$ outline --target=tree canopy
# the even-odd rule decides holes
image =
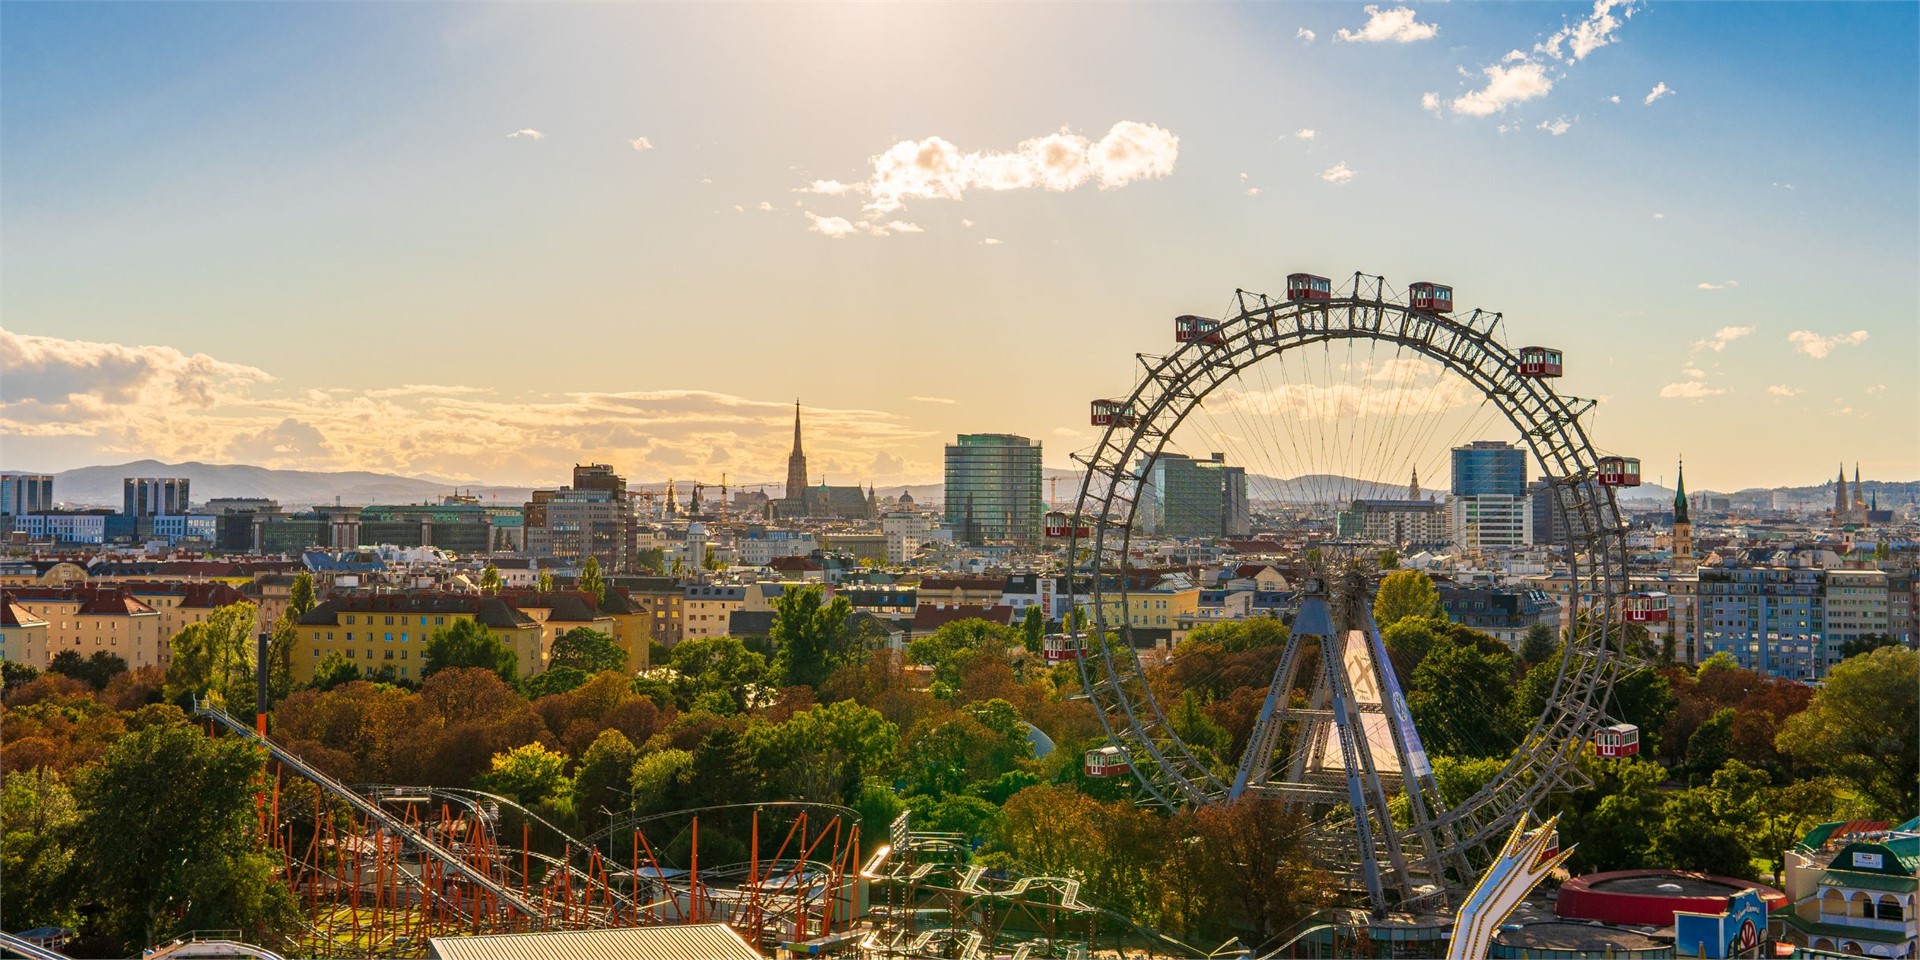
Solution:
[[[1397,570],[1382,577],[1373,606],[1373,616],[1376,626],[1383,631],[1406,617],[1427,617],[1445,620],[1446,614],[1433,581],[1426,573],[1418,570]]]
[[[511,682],[517,674],[518,659],[499,637],[475,620],[463,618],[433,632],[428,639],[421,676],[425,678],[448,668],[480,667],[494,671],[503,679]]]

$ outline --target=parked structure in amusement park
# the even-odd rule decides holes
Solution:
[[[1556,393],[1566,358],[1551,346],[1506,347],[1501,315],[1476,309],[1457,315],[1452,288],[1423,280],[1396,296],[1383,278],[1358,274],[1338,290],[1325,278],[1300,272],[1287,277],[1284,300],[1239,290],[1222,318],[1184,315],[1174,319],[1173,352],[1141,359],[1144,373],[1128,395],[1095,403],[1099,440],[1080,456],[1086,470],[1074,510],[1049,516],[1047,532],[1090,566],[1085,594],[1070,599],[1092,616],[1084,634],[1049,646],[1049,661],[1078,663],[1085,694],[1098,709],[1111,745],[1087,754],[1088,775],[1132,774],[1145,798],[1171,808],[1212,804],[1254,792],[1278,796],[1309,817],[1320,864],[1342,881],[1354,925],[1377,927],[1374,939],[1440,939],[1467,889],[1525,815],[1549,794],[1582,784],[1575,759],[1604,721],[1611,683],[1633,660],[1623,645],[1623,624],[1664,617],[1664,597],[1628,595],[1626,534],[1613,489],[1640,483],[1637,459],[1596,453],[1583,418],[1594,402]],[[1333,353],[1321,367],[1378,372],[1401,360],[1431,363],[1468,384],[1516,430],[1547,482],[1571,533],[1564,552],[1577,628],[1566,647],[1552,697],[1497,778],[1454,806],[1443,801],[1371,611],[1373,583],[1359,567],[1332,565],[1305,592],[1252,734],[1230,777],[1219,773],[1178,735],[1149,687],[1126,617],[1130,577],[1097,575],[1126,565],[1144,492],[1136,465],[1170,451],[1184,424],[1212,422],[1217,408],[1235,413],[1261,388],[1242,379],[1266,362]],[[1314,465],[1326,474],[1406,477],[1409,466],[1376,460]],[[1309,411],[1280,413],[1289,432],[1312,418]],[[1389,802],[1400,796],[1407,802],[1403,820],[1389,815]],[[1304,707],[1289,696],[1296,686],[1312,691]],[[1288,434],[1289,442],[1310,447],[1315,437]],[[1357,379],[1344,395],[1369,389]]]

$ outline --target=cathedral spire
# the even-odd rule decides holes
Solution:
[[[804,517],[809,515],[806,493],[807,464],[802,445],[801,434],[800,405],[796,398],[793,447],[788,462],[786,490],[787,509],[790,516]]]
[[[1421,493],[1418,478],[1417,465],[1412,470],[1408,499],[1412,501],[1417,501],[1421,499]]]
[[[795,406],[793,447],[791,456],[800,456],[803,452],[802,445],[800,401],[796,399]]]
[[[1675,524],[1690,523],[1688,499],[1684,483],[1684,459],[1682,458],[1679,465],[1679,470],[1674,502],[1674,520]]]

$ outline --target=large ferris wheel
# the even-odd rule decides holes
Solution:
[[[1377,910],[1442,910],[1522,815],[1553,791],[1579,785],[1578,750],[1603,717],[1612,680],[1630,660],[1620,619],[1629,588],[1625,534],[1613,487],[1638,483],[1638,461],[1595,452],[1584,421],[1595,403],[1554,391],[1563,360],[1557,349],[1506,345],[1501,315],[1477,310],[1456,316],[1450,287],[1416,282],[1400,294],[1379,277],[1359,274],[1337,291],[1326,278],[1294,273],[1283,300],[1239,290],[1221,316],[1176,318],[1173,352],[1138,358],[1142,375],[1127,396],[1092,403],[1098,441],[1079,458],[1086,466],[1075,507],[1049,516],[1049,535],[1066,538],[1075,567],[1068,592],[1089,617],[1077,657],[1083,685],[1110,739],[1103,763],[1132,771],[1147,800],[1170,807],[1202,806],[1256,793],[1281,798],[1307,818],[1317,859],[1347,886],[1354,905]],[[1574,615],[1550,696],[1496,777],[1463,802],[1445,805],[1371,610],[1372,585],[1358,566],[1329,566],[1295,586],[1300,602],[1253,730],[1235,763],[1182,741],[1144,671],[1134,636],[1149,586],[1132,572],[1145,562],[1134,542],[1143,525],[1167,534],[1167,479],[1149,468],[1163,458],[1229,462],[1266,476],[1250,484],[1250,495],[1311,525],[1345,502],[1381,496],[1379,479],[1416,477],[1444,475],[1452,445],[1506,430],[1535,467],[1553,505],[1567,592],[1558,598]]]

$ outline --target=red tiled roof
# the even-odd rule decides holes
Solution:
[[[14,602],[12,598],[8,596],[0,600],[0,627],[18,627],[32,625],[45,625],[46,621],[35,615],[30,611]]]

